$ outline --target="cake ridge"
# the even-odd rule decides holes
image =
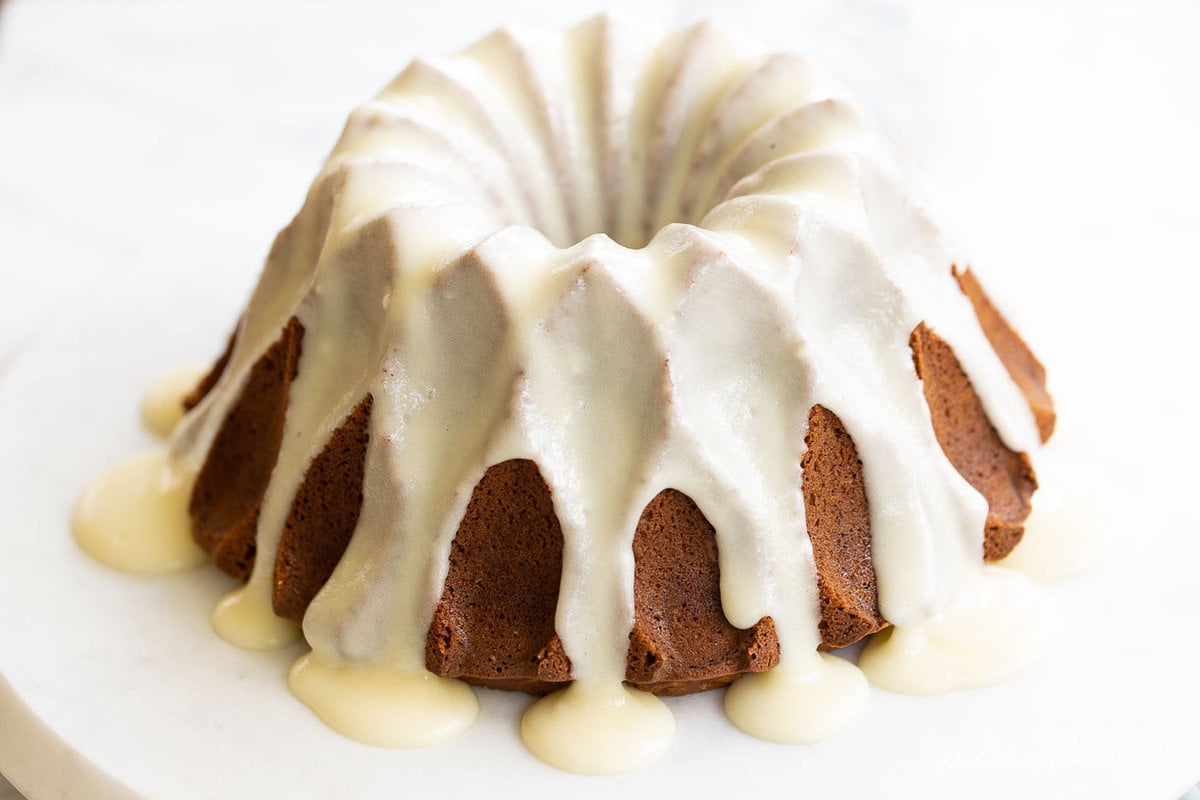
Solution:
[[[692,170],[688,185],[695,188],[685,192],[685,218],[699,217],[698,210],[711,204],[713,183],[732,154],[753,133],[794,106],[798,99],[826,94],[837,95],[841,93],[831,79],[803,56],[790,53],[771,53],[760,57],[726,92],[711,113],[711,117],[692,157]]]

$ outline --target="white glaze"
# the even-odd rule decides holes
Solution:
[[[114,568],[136,573],[157,574],[186,570],[203,562],[207,555],[193,542],[187,508],[195,476],[169,457],[165,448],[158,448],[120,463],[90,483],[81,495],[72,518],[72,532],[82,548],[95,559]]]
[[[1054,612],[1046,605],[1040,588],[1030,578],[1003,567],[984,566],[982,579],[973,583],[942,610],[918,625],[892,628],[873,636],[860,655],[859,665],[874,686],[907,694],[934,694],[995,684],[1021,675],[1038,662],[1050,648],[1058,627]]]
[[[868,698],[868,683],[862,672],[848,661],[826,653],[814,653],[810,665],[786,664],[765,672],[745,675],[731,685],[725,696],[725,711],[732,722],[741,730],[760,739],[785,744],[807,744],[833,736],[847,729],[862,713]]]
[[[205,368],[185,367],[170,372],[162,376],[153,384],[144,397],[141,409],[141,417],[144,426],[157,437],[166,439],[184,415],[183,399],[199,384],[206,372]]]
[[[567,688],[540,699],[527,710],[521,722],[521,738],[530,752],[551,765],[572,772],[587,774],[615,774],[645,767],[657,760],[667,749],[675,732],[675,720],[668,706],[654,695],[621,685],[598,686],[576,682]]]
[[[458,681],[438,677],[425,671],[398,671],[385,666],[352,666],[327,664],[310,653],[297,660],[289,674],[289,684],[293,692],[333,729],[355,740],[382,747],[422,747],[437,744],[457,736],[469,727],[478,715],[478,703],[470,688]]]
[[[1125,510],[1110,498],[1097,493],[1096,487],[1104,485],[1107,460],[1096,444],[1104,439],[1081,426],[1081,418],[1067,417],[1056,428],[1054,440],[1040,452],[1036,463],[1039,488],[1033,500],[1033,510],[1025,525],[1025,535],[1016,547],[1000,564],[1038,579],[1058,579],[1072,577],[1086,572],[1111,556],[1123,544],[1122,533],[1133,529]],[[1078,405],[1068,405],[1069,409],[1078,410]]]
[[[1106,503],[1099,503],[1094,490],[1100,476],[1096,462],[1077,463],[1074,472],[1047,468],[1048,460],[1040,459],[1038,463],[1039,488],[1032,512],[1025,524],[1025,534],[1015,549],[1000,562],[1003,566],[1041,580],[1064,579],[1085,573],[1110,556],[1117,545],[1119,532],[1129,530],[1120,514]],[[1056,483],[1055,478],[1064,477],[1067,483]]]
[[[301,638],[299,627],[290,621],[275,615],[272,608],[259,603],[257,594],[242,587],[228,594],[214,607],[211,620],[214,631],[231,644],[249,650],[270,650],[285,646]]]
[[[565,540],[557,627],[577,682],[566,696],[534,706],[557,714],[579,705],[566,699],[619,696],[633,611],[633,532],[642,508],[663,488],[691,495],[717,531],[725,615],[741,628],[771,615],[783,649],[778,675],[747,682],[733,703],[739,726],[770,739],[807,740],[840,727],[861,704],[861,683],[839,666],[841,679],[819,680],[817,591],[799,479],[809,409],[818,402],[836,412],[856,442],[866,479],[881,610],[904,642],[980,583],[985,503],[945,458],[935,437],[907,342],[922,320],[951,345],[1003,440],[1018,451],[1038,445],[1032,413],[980,329],[949,269],[958,256],[905,189],[909,181],[888,146],[835,82],[798,56],[768,55],[705,24],[661,37],[599,17],[563,34],[501,30],[454,57],[416,60],[374,100],[355,111],[299,215],[276,239],[219,383],[171,436],[172,456],[197,470],[254,363],[293,315],[306,330],[279,456],[258,520],[256,569],[235,603],[248,619],[269,619],[274,561],[291,500],[312,459],[362,397],[373,395],[362,509],[350,546],[303,620],[318,686],[360,686],[339,676],[387,676],[387,696],[424,695],[424,640],[446,574],[449,549],[472,489],[489,466],[511,458],[532,458],[549,486]],[[774,695],[796,703],[811,679],[834,692],[820,724],[790,726],[748,719]],[[358,739],[377,740],[312,687],[296,689],[323,718]]]

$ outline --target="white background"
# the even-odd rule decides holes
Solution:
[[[106,296],[124,265],[179,250],[182,240],[216,230],[236,240],[227,247],[252,275],[276,230],[289,219],[352,106],[373,93],[414,54],[453,51],[502,22],[566,25],[606,7],[675,24],[710,14],[778,47],[809,51],[849,85],[895,139],[927,166],[943,206],[986,282],[1051,369],[1051,378],[1106,425],[1112,469],[1130,470],[1148,498],[1184,507],[1187,497],[1152,492],[1150,471],[1183,470],[1179,486],[1195,485],[1200,437],[1188,411],[1194,405],[1200,248],[1200,4],[1122,3],[710,2],[294,3],[6,2],[0,6],[0,379],[17,351],[65,310]],[[1174,463],[1139,463],[1132,435],[1172,440]],[[1196,662],[1199,625],[1193,624],[1164,650]],[[1178,514],[1191,535],[1200,533],[1193,516]],[[1196,602],[1194,590],[1171,595]],[[226,332],[213,331],[214,350]]]

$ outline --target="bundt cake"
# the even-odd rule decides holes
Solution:
[[[218,610],[214,624],[228,638],[253,647],[279,644],[300,623],[312,651],[293,671],[292,688],[334,727],[371,743],[404,744],[444,738],[474,718],[474,696],[458,682],[548,695],[526,715],[522,735],[538,756],[565,768],[599,772],[638,765],[662,751],[674,725],[667,707],[649,695],[679,695],[735,683],[726,705],[737,726],[769,740],[806,741],[836,732],[864,701],[866,682],[851,661],[826,654],[891,625],[909,633],[938,622],[972,586],[989,582],[991,603],[1028,587],[982,565],[1002,558],[1019,542],[1036,483],[1028,454],[1052,433],[1055,417],[1041,366],[909,191],[906,167],[837,84],[800,55],[765,53],[706,23],[662,36],[600,16],[564,33],[500,30],[452,58],[415,60],[374,99],[356,109],[297,217],[277,236],[258,284],[223,355],[184,402],[188,410],[157,467],[192,480],[185,526],[218,568],[248,583]],[[919,656],[911,640],[898,652],[877,636],[861,659],[873,679],[905,689],[888,667]],[[913,691],[955,689],[990,673],[975,669]]]

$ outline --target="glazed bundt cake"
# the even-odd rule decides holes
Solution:
[[[645,754],[577,760],[552,741],[582,718],[623,707],[662,744],[674,723],[662,704],[643,694],[676,695],[722,686],[744,676],[727,705],[736,724],[765,738],[801,742],[834,732],[862,701],[866,684],[851,662],[825,654],[887,627],[916,631],[941,615],[1019,542],[1036,483],[1028,456],[1055,426],[1043,369],[908,190],[905,168],[841,88],[801,56],[765,53],[705,23],[661,37],[600,17],[561,34],[499,30],[453,58],[416,60],[373,100],[356,109],[297,217],[279,235],[226,351],[185,402],[188,412],[168,443],[172,467],[195,479],[187,509],[193,538],[219,568],[248,583],[218,612],[217,629],[245,645],[269,646],[299,622],[313,651],[293,672],[294,690],[337,728],[378,744],[411,740],[356,727],[324,690],[417,696],[417,683],[458,703],[468,723],[474,699],[443,679],[546,695],[525,719],[524,737],[539,756],[569,769],[600,770],[635,765]],[[863,661],[908,658],[879,642]],[[841,706],[805,723],[804,702]]]

